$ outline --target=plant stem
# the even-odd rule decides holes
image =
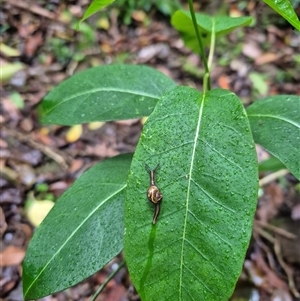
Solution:
[[[202,92],[206,93],[208,91],[206,90],[210,90],[211,85],[210,84],[210,77],[207,59],[205,54],[204,49],[199,31],[196,19],[195,14],[193,3],[193,1],[192,0],[188,0],[189,6],[190,11],[193,23],[200,50],[200,56],[202,59],[204,64],[205,72],[204,78],[203,81],[203,87],[206,89]]]
[[[125,260],[121,262],[116,270],[111,273],[108,277],[98,289],[91,298],[90,301],[95,301],[96,299],[106,286],[111,279],[114,278],[114,277],[120,270],[125,264]]]
[[[208,59],[208,69],[210,70],[212,66],[213,56],[214,56],[215,44],[215,20],[213,17],[212,22],[212,31],[211,36],[210,49]]]

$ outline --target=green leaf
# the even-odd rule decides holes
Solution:
[[[15,73],[20,71],[24,69],[25,69],[25,65],[19,62],[16,62],[14,63],[3,64],[1,67],[1,69],[0,78],[1,82],[10,80]]]
[[[258,176],[256,154],[248,120],[240,100],[231,92],[219,89],[213,90],[204,95],[196,90],[186,87],[177,87],[162,97],[145,125],[131,165],[128,181],[125,209],[125,228],[124,251],[131,278],[143,301],[158,300],[228,300],[240,273],[251,234],[253,217],[256,207],[258,184]],[[160,214],[156,226],[152,226],[153,204],[147,200],[146,194],[149,183],[149,176],[145,168],[145,163],[154,168],[159,162],[156,181],[163,196]]]
[[[299,31],[300,31],[300,22],[297,16],[290,1],[288,0],[262,0],[284,18]]]
[[[116,0],[94,0],[90,5],[85,12],[83,17],[82,18],[79,22],[78,26],[79,28],[80,23],[84,21],[85,19],[89,18],[89,17],[97,12],[106,6],[114,2]]]
[[[279,160],[273,156],[268,159],[265,160],[260,163],[259,164],[259,172],[264,172],[266,171],[275,172],[281,169],[285,169],[286,168],[284,164]]]
[[[242,17],[234,18],[226,16],[219,16],[211,17],[208,15],[196,13],[196,18],[198,26],[199,31],[204,45],[209,45],[211,37],[212,32],[215,32],[217,38],[218,37],[229,33],[238,27],[248,25],[252,22],[252,17]],[[187,11],[179,10],[172,16],[171,23],[174,28],[180,32],[185,43],[187,47],[191,48],[194,52],[199,53],[199,48],[197,40],[190,13]]]
[[[262,100],[255,102],[247,108],[247,112],[251,126],[252,131],[255,142],[259,144],[274,156],[278,158],[299,180],[300,178],[300,162],[299,158],[300,142],[300,97],[295,95],[278,95],[265,98]]]
[[[131,160],[131,154],[126,154],[109,159],[96,165],[87,171],[63,194],[37,230],[29,245],[23,264],[23,290],[25,300],[36,299],[67,288],[81,281],[99,270],[123,249],[123,208],[127,176]]]
[[[66,125],[70,125],[89,122],[136,118],[149,115],[152,111],[160,97],[176,85],[171,79],[155,69],[139,65],[106,65],[98,67],[92,68],[77,74],[62,83],[48,94],[43,100],[39,109],[42,123],[52,123]]]

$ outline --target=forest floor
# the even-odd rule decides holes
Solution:
[[[142,120],[130,120],[114,122],[85,124],[81,127],[75,126],[42,125],[38,120],[37,108],[44,96],[54,87],[73,74],[91,67],[114,63],[146,64],[159,70],[181,84],[201,89],[203,67],[198,56],[185,47],[179,35],[170,24],[170,18],[153,9],[147,13],[137,9],[131,12],[131,24],[124,25],[117,8],[94,15],[81,25],[79,32],[75,30],[76,24],[83,14],[88,2],[84,0],[64,1],[27,1],[5,0],[1,5],[1,42],[0,57],[2,72],[0,123],[1,169],[0,185],[1,189],[0,227],[2,240],[1,247],[1,259],[0,294],[1,300],[22,301],[22,263],[26,250],[35,228],[54,202],[87,168],[104,159],[121,153],[134,152],[142,129]],[[211,73],[213,86],[231,90],[239,96],[245,106],[263,97],[279,94],[295,94],[300,96],[300,35],[278,15],[259,1],[248,1],[241,5],[236,1],[226,1],[226,9],[231,16],[252,16],[256,22],[253,26],[237,29],[227,36],[217,39],[213,69]],[[300,184],[292,174],[284,171],[277,173],[261,187],[252,239],[246,257],[244,267],[234,294],[231,300],[300,300]],[[88,300],[111,272],[114,264],[120,262],[122,253],[103,269],[83,282],[62,292],[40,299],[45,301]],[[131,283],[127,270],[123,267],[96,300],[115,301],[140,300]],[[270,157],[263,149],[257,146],[258,158],[260,162]],[[271,171],[260,172],[260,179],[275,173]],[[212,7],[198,7],[197,10],[212,11]],[[32,207],[32,203],[39,201],[45,202],[40,206]]]

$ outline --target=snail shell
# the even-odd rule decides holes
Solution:
[[[162,200],[163,196],[160,192],[157,186],[153,185],[152,185],[148,188],[147,195],[148,199],[154,204],[156,204]]]

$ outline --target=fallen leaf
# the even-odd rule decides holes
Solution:
[[[21,248],[14,246],[8,246],[8,247],[4,249],[4,251],[0,253],[1,260],[0,262],[0,266],[4,267],[14,265],[18,265],[22,262],[25,255],[25,250]]]
[[[264,80],[264,75],[261,74],[256,72],[250,72],[249,77],[253,85],[253,88],[259,92],[259,94],[264,95],[266,95],[268,91],[268,85],[265,79]]]
[[[47,200],[40,201],[34,200],[29,200],[31,201],[27,201],[26,205],[27,207],[26,214],[28,219],[31,223],[33,226],[38,227],[47,215],[54,205],[54,202]]]
[[[69,170],[70,173],[72,174],[76,172],[81,169],[84,164],[84,161],[81,159],[75,159],[74,161],[73,159],[71,166]]]
[[[105,123],[106,122],[92,122],[88,124],[88,129],[91,130],[96,130],[102,127]]]
[[[277,215],[278,211],[282,204],[284,200],[284,198],[282,190],[278,184],[276,183],[271,183],[265,187],[264,190],[264,195],[260,198],[259,203],[259,207],[257,211],[257,214],[260,220],[264,222],[267,222],[273,218]]]
[[[242,52],[245,56],[250,58],[254,59],[260,56],[261,56],[261,50],[257,43],[252,42],[248,42],[243,45]]]
[[[9,63],[1,66],[1,70],[0,79],[2,81],[6,81],[8,80],[17,72],[24,69],[25,67],[25,65],[19,62],[15,62],[17,63]]]
[[[0,52],[6,56],[9,57],[13,57],[20,56],[20,51],[17,49],[11,47],[3,43],[0,43]]]
[[[262,55],[255,58],[255,64],[258,65],[262,65],[278,61],[282,56],[282,54],[274,53],[266,53]]]
[[[133,11],[132,16],[132,18],[136,21],[140,22],[144,22],[147,16],[145,12],[143,11]]]
[[[70,127],[66,134],[66,138],[65,136],[67,142],[72,143],[78,140],[81,136],[83,131],[82,126],[80,123],[79,125],[75,125]]]
[[[224,75],[221,75],[218,79],[218,84],[220,88],[229,90],[231,89],[228,76]]]
[[[107,30],[109,29],[110,25],[109,21],[107,17],[101,17],[97,22],[97,27],[102,29]]]
[[[2,208],[0,206],[0,238],[2,237],[5,232],[7,228],[7,225],[4,213]]]
[[[292,209],[291,216],[291,218],[294,220],[300,220],[300,204],[295,205]]]

